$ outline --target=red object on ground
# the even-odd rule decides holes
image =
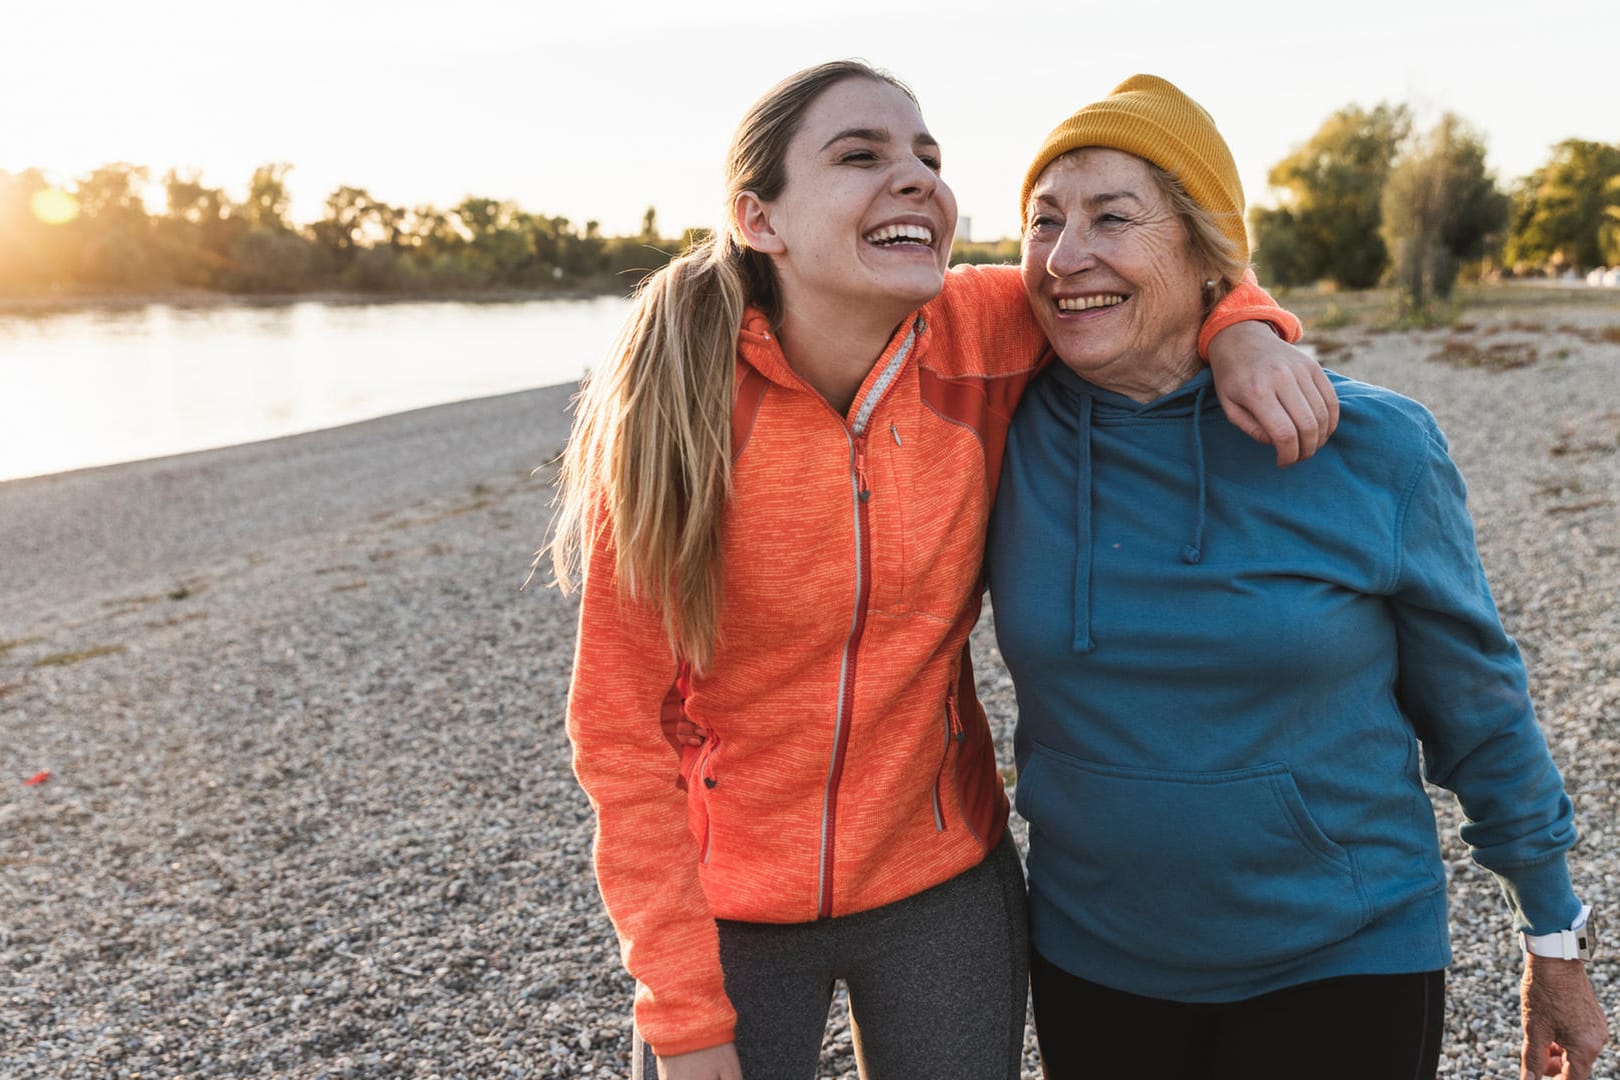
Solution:
[[[41,784],[50,779],[51,775],[50,770],[42,770],[31,777],[24,782],[25,786],[32,786]]]

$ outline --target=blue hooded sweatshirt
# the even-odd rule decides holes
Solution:
[[[1425,779],[1454,791],[1468,820],[1461,830],[1475,860],[1499,877],[1519,927],[1542,933],[1568,927],[1578,912],[1563,854],[1575,840],[1571,806],[1536,722],[1519,651],[1500,623],[1477,553],[1463,482],[1430,413],[1392,391],[1331,375],[1342,405],[1338,433],[1314,458],[1287,470],[1223,417],[1206,370],[1176,392],[1145,405],[1091,385],[1057,362],[1028,390],[1011,428],[987,557],[998,640],[1018,693],[1016,809],[1031,823],[1029,861],[1033,941],[1042,956],[1075,975],[1136,994],[1185,1001],[1233,1001],[1328,976],[1436,971],[1450,962],[1444,870]]]

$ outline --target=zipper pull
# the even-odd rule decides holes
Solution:
[[[862,435],[855,438],[856,472],[859,499],[863,503],[867,502],[871,495],[866,468],[866,436]]]
[[[712,790],[717,786],[718,780],[714,773],[714,762],[718,752],[720,739],[711,730],[709,734],[709,742],[705,750],[702,766],[700,771],[705,788]]]
[[[951,732],[958,744],[965,742],[966,735],[964,726],[961,722],[956,700],[954,695],[947,698],[946,707]]]

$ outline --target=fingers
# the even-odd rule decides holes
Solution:
[[[1279,411],[1267,413],[1263,423],[1269,439],[1278,450],[1278,465],[1284,466],[1310,458],[1327,443],[1336,430],[1339,420],[1339,401],[1330,381],[1320,367],[1312,365],[1298,369],[1297,382],[1278,387],[1276,404]],[[1289,437],[1284,428],[1292,428],[1292,449],[1285,445]]]
[[[1526,1080],[1541,1075],[1565,1077],[1569,1080],[1589,1080],[1595,1062],[1609,1038],[1608,1023],[1588,979],[1582,961],[1529,956],[1521,989],[1525,1038],[1521,1058],[1521,1079]]]
[[[1302,461],[1312,456],[1326,440],[1325,426],[1328,418],[1328,411],[1325,403],[1317,392],[1313,381],[1306,377],[1296,382],[1284,384],[1278,391],[1279,403],[1293,427],[1297,449],[1296,461]]]
[[[1543,1077],[1557,1077],[1564,1072],[1564,1056],[1558,1044],[1544,1040],[1533,1043],[1528,1037],[1521,1050],[1521,1063],[1520,1080],[1539,1080]]]
[[[1326,410],[1326,418],[1323,426],[1321,439],[1318,448],[1330,438],[1336,430],[1340,417],[1340,404],[1335,390],[1325,371],[1319,366],[1312,366],[1308,370],[1313,388]]]
[[[1230,420],[1255,441],[1272,445],[1276,451],[1278,467],[1290,466],[1302,458],[1302,445],[1299,428],[1289,411],[1277,396],[1263,398],[1249,408],[1229,400],[1222,403]]]

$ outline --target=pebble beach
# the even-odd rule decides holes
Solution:
[[[572,775],[562,721],[573,648],[574,603],[538,580],[523,588],[550,517],[550,461],[566,441],[569,386],[415,411],[307,436],[0,484],[0,1078],[206,1077],[628,1077],[631,989],[590,873],[592,814]],[[1578,890],[1612,922],[1620,903],[1620,346],[1620,304],[1472,312],[1448,329],[1384,332],[1350,326],[1312,333],[1327,367],[1419,398],[1437,415],[1467,480],[1480,544],[1503,616],[1527,657],[1541,720],[1574,801],[1581,838],[1570,859]],[[1519,951],[1494,879],[1467,860],[1450,794],[1433,791],[1449,871],[1453,952],[1441,1077],[1471,1080],[1517,1076]],[[1015,704],[987,613],[975,636],[976,670],[1009,777]],[[847,1018],[835,1002],[820,1077],[855,1078]],[[1611,942],[1589,970],[1613,1026],[1620,1030],[1620,950]],[[1609,1046],[1593,1077],[1620,1080],[1620,1052]],[[1032,1033],[1026,1038],[1025,1077],[1040,1077]]]

